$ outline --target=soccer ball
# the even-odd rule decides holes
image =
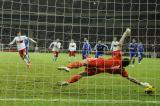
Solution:
[[[153,86],[149,86],[145,88],[145,93],[148,94],[153,94],[155,92],[155,88]]]

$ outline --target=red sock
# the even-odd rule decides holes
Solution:
[[[83,66],[83,63],[79,61],[71,63],[66,67],[71,68],[78,68]]]
[[[82,76],[83,75],[74,75],[71,79],[66,82],[73,83],[79,80]]]

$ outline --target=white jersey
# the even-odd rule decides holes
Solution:
[[[112,41],[110,50],[115,51],[116,51],[117,45],[120,43],[117,41]]]
[[[69,51],[76,51],[76,43],[69,43]]]
[[[27,39],[29,39],[25,36],[17,36],[12,40],[14,41],[10,42],[10,45],[12,45],[15,41],[17,45],[17,49],[20,50],[25,49],[26,48],[25,41]]]
[[[52,51],[56,51],[59,52],[60,51],[61,43],[59,42],[53,42],[51,43],[49,48],[51,48],[52,44],[53,46]]]

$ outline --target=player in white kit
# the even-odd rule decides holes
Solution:
[[[59,40],[60,39],[56,39],[56,41],[51,43],[49,47],[50,50],[52,46],[53,58],[54,63],[57,59],[60,51],[61,45],[61,44]]]
[[[26,54],[29,56],[28,54],[30,41],[36,44],[37,44],[37,42],[31,38],[29,37],[26,38],[28,39],[25,39],[26,52]],[[25,34],[24,36],[26,36]]]
[[[119,44],[116,37],[114,37],[112,43],[111,42],[111,46],[110,50],[112,51],[116,51],[117,45]]]
[[[30,61],[30,60],[27,54],[26,53],[26,49],[25,40],[28,39],[26,36],[22,36],[21,33],[22,32],[18,32],[16,37],[14,38],[12,42],[9,43],[9,45],[11,45],[15,43],[16,41],[18,51],[20,56],[25,62],[26,63],[28,68],[30,68],[30,64],[31,66]]]
[[[73,61],[72,60],[72,56],[73,57],[75,58],[76,50],[76,46],[77,48],[76,44],[72,38],[71,41],[69,44],[69,49],[68,47],[69,53],[69,62]]]
[[[111,45],[110,51],[112,51],[112,57],[114,55],[113,52],[116,51],[117,51],[117,47],[119,44],[118,40],[117,42],[117,37],[114,37],[112,42]]]

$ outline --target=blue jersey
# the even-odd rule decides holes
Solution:
[[[91,51],[91,47],[89,43],[88,42],[84,42],[83,44],[82,51],[86,51],[90,52]]]
[[[107,50],[108,50],[108,46],[101,44],[97,44],[94,49],[95,51],[96,49],[95,58],[99,58],[97,57],[104,55],[104,51]]]
[[[91,50],[91,47],[89,43],[88,42],[84,42],[83,44],[82,51],[82,58],[84,59],[88,57]]]
[[[108,51],[108,47],[105,45],[101,44],[97,44],[94,49],[97,51],[103,52],[104,51],[107,49]]]
[[[28,54],[29,46],[29,39],[27,38],[28,39],[24,39],[24,41],[26,48],[26,54]],[[25,36],[27,35],[22,35]]]
[[[144,48],[142,44],[139,44],[138,47],[138,52],[141,52],[141,54],[144,50]]]
[[[130,43],[129,46],[130,52],[137,52],[137,50],[138,44],[136,43]]]

